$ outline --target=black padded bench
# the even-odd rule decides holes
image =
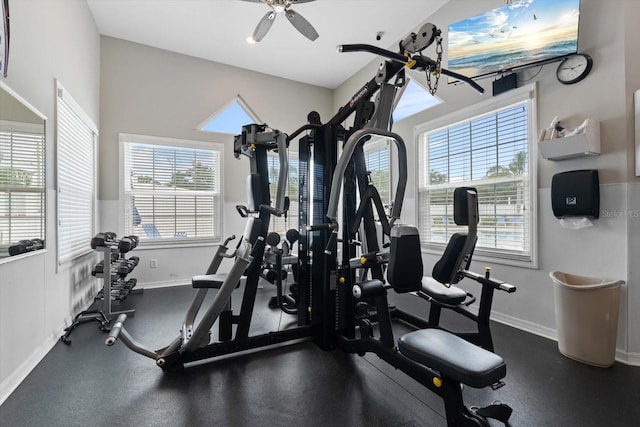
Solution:
[[[499,356],[446,331],[438,329],[422,329],[405,334],[399,338],[398,345],[400,352],[405,356],[414,361],[437,371],[443,376],[475,388],[483,388],[497,383],[506,376],[506,365],[503,359]]]

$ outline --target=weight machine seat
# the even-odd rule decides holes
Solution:
[[[410,332],[400,337],[398,341],[399,350],[405,356],[414,361],[437,371],[443,376],[475,388],[483,388],[496,383],[506,376],[506,364],[500,356],[473,344],[451,333],[438,329],[432,328]]]
[[[206,288],[219,289],[228,276],[228,273],[217,273],[210,275],[198,275],[192,277],[192,288]],[[238,282],[235,287],[236,289],[240,286],[240,282]]]
[[[467,298],[467,294],[464,290],[452,285],[448,287],[439,282],[431,277],[423,277],[421,282],[422,286],[421,292],[427,295],[435,300],[444,304],[455,305],[462,303]]]

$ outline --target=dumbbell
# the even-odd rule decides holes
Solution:
[[[139,244],[139,237],[136,235],[130,235],[128,236],[134,243],[134,248],[138,246]]]
[[[97,276],[95,275],[100,274],[104,273],[104,262],[102,261],[100,261],[93,267],[92,272],[92,276]]]
[[[139,257],[135,256],[133,256],[129,258],[124,258],[120,259],[120,262],[126,263],[131,269],[132,270],[138,265],[139,261]]]
[[[124,254],[132,250],[136,247],[137,243],[137,240],[133,239],[129,236],[128,236],[121,238],[118,244],[118,249],[121,254]]]
[[[112,232],[106,232],[102,233],[97,233],[91,240],[91,249],[95,249],[98,247],[103,247],[108,246],[116,239],[116,234]]]
[[[41,249],[45,246],[43,240],[39,239],[32,239],[30,240],[20,240],[16,245],[9,246],[8,251],[10,256],[13,256]]]

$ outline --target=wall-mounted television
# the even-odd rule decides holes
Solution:
[[[476,78],[518,69],[559,59],[577,52],[580,0],[516,0],[506,5],[448,25],[448,60],[447,69],[471,78]]]

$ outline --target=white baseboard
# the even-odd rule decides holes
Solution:
[[[546,327],[521,319],[499,313],[494,311],[491,316],[491,320],[537,335],[552,340],[557,341],[557,334],[556,330]]]
[[[526,321],[510,316],[499,313],[493,312],[491,316],[491,320],[540,336],[557,342],[557,331],[553,329],[541,326],[531,322]],[[616,349],[616,361],[631,366],[640,366],[640,353],[629,353],[620,349]]]
[[[55,345],[63,334],[65,326],[63,325],[58,328],[36,349],[32,353],[23,363],[19,365],[15,371],[6,378],[0,385],[0,405],[2,405],[6,400],[18,387],[31,372],[44,358]]]
[[[616,361],[632,366],[640,366],[640,353],[630,353],[617,349],[616,354]]]

